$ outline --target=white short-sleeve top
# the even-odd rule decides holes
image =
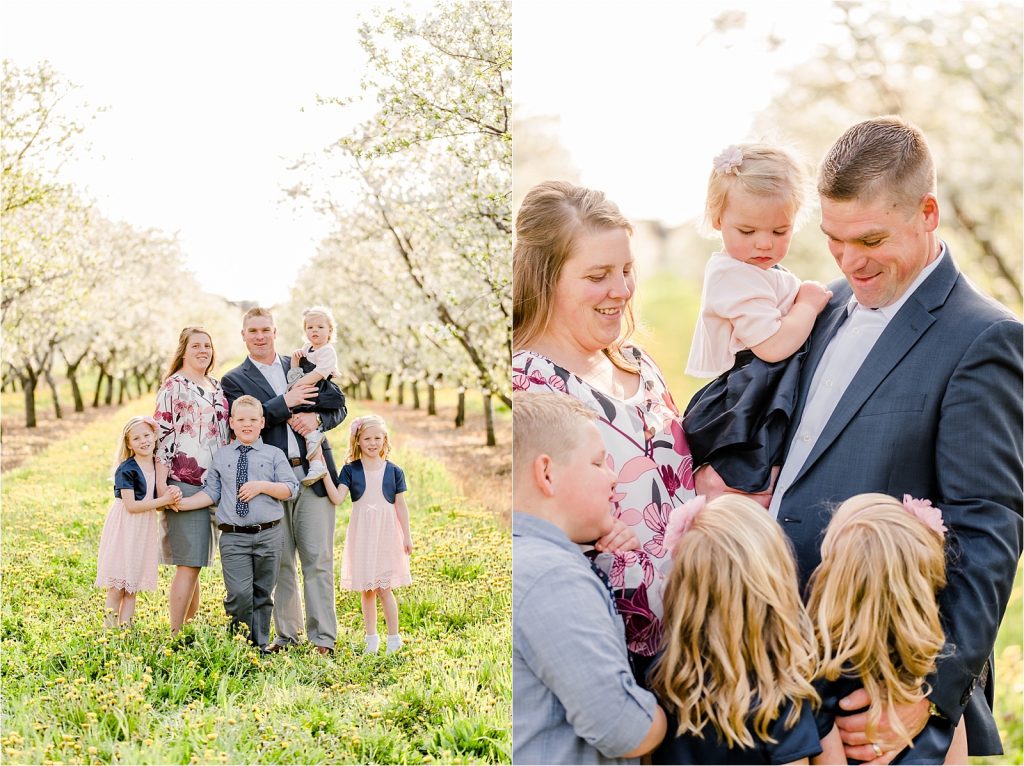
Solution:
[[[315,370],[311,371],[321,375],[325,380],[331,377],[337,378],[341,375],[338,369],[338,358],[337,353],[333,346],[329,343],[325,344],[318,349],[313,349],[312,344],[307,343],[303,348],[303,353],[306,359],[315,365]]]
[[[765,269],[735,259],[723,252],[715,252],[706,266],[701,302],[701,311],[696,325],[686,370],[686,374],[698,377],[716,377],[734,367],[736,353],[760,344],[774,335],[781,328],[781,320],[792,307],[802,281],[781,266]]]

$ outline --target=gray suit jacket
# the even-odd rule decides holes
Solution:
[[[947,529],[948,584],[940,596],[940,610],[946,632],[948,656],[941,658],[930,698],[953,722],[966,714],[971,755],[1002,752],[991,711],[991,683],[985,684],[994,642],[1011,590],[1022,545],[1022,422],[1022,325],[1004,307],[980,294],[958,270],[947,247],[946,256],[908,300],[886,328],[841,399],[806,462],[782,499],[778,519],[794,545],[803,584],[820,561],[820,543],[834,505],[862,492],[882,492],[901,499],[904,493],[930,500],[941,509]],[[844,319],[851,291],[844,279],[830,286],[835,294],[816,323],[802,373],[798,407],[789,433],[796,433],[812,376],[829,342]],[[986,689],[985,695],[971,693],[979,683]]]

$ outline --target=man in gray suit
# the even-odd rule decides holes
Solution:
[[[1010,312],[978,292],[958,270],[949,247],[938,238],[939,213],[933,160],[922,132],[897,117],[881,117],[854,125],[837,140],[823,161],[819,181],[823,229],[832,254],[846,278],[830,285],[834,295],[816,322],[801,375],[798,407],[790,427],[788,449],[770,506],[794,546],[803,583],[820,561],[820,542],[834,506],[854,494],[872,492],[928,498],[942,510],[949,548],[948,583],[939,600],[948,647],[930,683],[929,699],[897,710],[910,734],[920,732],[932,714],[947,718],[953,725],[964,716],[971,755],[1002,753],[992,714],[991,652],[1012,587],[1022,543],[1022,326]],[[874,743],[864,734],[864,715],[853,715],[838,719],[848,758],[887,764],[902,750],[885,719]],[[848,711],[868,704],[863,689],[845,700]],[[700,491],[721,480],[705,468],[698,475]]]

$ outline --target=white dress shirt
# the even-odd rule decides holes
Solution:
[[[287,390],[287,380],[283,365],[278,357],[273,364],[264,364],[250,357],[251,361],[261,372],[277,395],[284,395]],[[289,426],[287,430],[288,438],[288,458],[294,458],[300,457],[301,451],[295,434]]]
[[[774,491],[769,509],[773,516],[777,517],[784,494],[799,473],[843,395],[884,330],[913,293],[934,270],[947,251],[944,242],[939,256],[924,268],[900,299],[890,305],[876,309],[865,308],[858,303],[855,297],[851,297],[847,307],[848,318],[840,327],[826,349],[812,377],[803,413],[797,429],[794,433]]]

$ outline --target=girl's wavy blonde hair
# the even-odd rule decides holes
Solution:
[[[882,713],[885,709],[895,731],[908,746],[912,741],[893,710],[895,705],[920,702],[929,692],[924,678],[935,670],[945,639],[939,616],[937,594],[946,584],[944,542],[940,535],[909,513],[899,501],[885,494],[871,493],[853,496],[838,507],[827,529],[821,548],[822,561],[810,578],[809,611],[822,652],[817,676],[832,681],[844,674],[858,676],[872,700],[868,713],[867,736],[872,740]]]
[[[383,445],[380,456],[386,460],[391,452],[391,446],[387,426],[383,418],[376,415],[370,414],[355,419],[350,426],[350,437],[349,448],[345,463],[349,463],[361,459],[362,453],[357,441],[368,426],[379,426],[384,433]]]
[[[150,416],[134,416],[125,425],[122,430],[115,453],[113,464],[113,472],[115,472],[119,466],[135,454],[128,442],[130,433],[133,428],[140,424],[144,424],[151,428],[154,434],[154,449],[158,445],[160,433],[159,427],[156,421]]]
[[[604,193],[560,181],[546,181],[532,188],[523,199],[516,218],[512,273],[513,293],[513,349],[520,350],[546,331],[553,308],[554,292],[563,268],[572,255],[577,237],[582,233],[620,228],[633,235],[633,227],[614,202],[607,199]],[[629,372],[637,372],[637,365],[622,353],[622,348],[635,329],[632,297],[626,304],[624,315],[625,325],[621,335],[604,353],[616,367]]]
[[[698,735],[711,724],[729,747],[754,747],[756,743],[747,725],[752,715],[754,733],[763,741],[773,742],[768,727],[778,718],[788,700],[794,703],[784,725],[788,728],[796,724],[803,699],[819,705],[820,698],[811,684],[817,657],[811,622],[801,602],[793,554],[778,524],[761,506],[744,496],[720,495],[699,511],[673,551],[673,562],[665,594],[664,651],[652,674],[652,689],[678,719],[677,735]]]

